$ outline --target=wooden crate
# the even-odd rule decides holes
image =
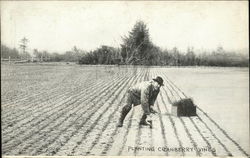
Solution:
[[[184,99],[182,99],[173,103],[171,109],[171,111],[172,115],[180,117],[178,116],[194,116],[198,115],[196,113],[196,107],[193,102],[192,99],[188,98]]]

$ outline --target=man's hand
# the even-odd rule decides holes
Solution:
[[[155,111],[151,106],[150,109],[150,113],[155,114],[159,113],[156,111]]]

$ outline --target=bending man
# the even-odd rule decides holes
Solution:
[[[137,84],[130,88],[129,89],[127,93],[127,97],[126,104],[122,109],[119,121],[117,126],[120,127],[121,127],[123,126],[123,122],[127,114],[128,114],[132,107],[132,105],[136,106],[141,104],[143,111],[144,112],[140,121],[140,125],[148,125],[150,124],[146,121],[147,115],[149,115],[151,113],[157,113],[152,108],[159,92],[160,91],[160,87],[164,85],[163,83],[163,79],[159,76],[154,79],[150,81],[140,82],[142,83]]]

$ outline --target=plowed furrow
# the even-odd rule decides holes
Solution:
[[[36,121],[37,124],[34,125],[36,125],[35,128],[37,125],[38,124],[44,120],[39,120],[41,121],[37,123]],[[73,102],[69,99],[68,101],[67,99],[67,102],[71,101],[71,103]],[[44,118],[42,119],[50,119],[48,118],[42,117]],[[48,109],[48,111],[52,111],[50,110]],[[58,107],[60,107],[59,104]],[[54,112],[50,113],[53,114],[53,113]],[[62,107],[61,110],[63,109]],[[58,112],[60,111],[55,111]],[[71,99],[72,99],[72,98],[71,97]],[[73,99],[73,101],[74,101],[74,100]],[[67,105],[66,106],[67,108]],[[70,107],[70,106],[69,105],[69,107]],[[65,110],[65,109],[64,108],[64,110]],[[66,110],[67,110],[67,109],[66,108]]]
[[[58,72],[52,72],[51,76],[52,75],[53,77],[55,73],[57,76],[53,78],[49,78],[48,82],[44,82],[47,83],[40,88],[35,91],[35,94],[34,91],[30,91],[30,92],[34,92],[30,95],[36,97],[38,93],[38,96],[42,90],[50,90],[51,87],[55,87],[55,85],[59,87],[56,88],[66,89],[64,88],[67,88],[63,85],[67,85],[69,88],[73,85],[74,86],[78,86],[78,84],[82,82],[81,81],[79,82],[79,77],[85,80],[88,79],[88,74],[92,74],[93,76],[93,70],[89,70],[81,69],[77,68],[77,70],[73,69],[72,73],[71,70],[65,70],[70,72],[70,73],[66,75],[63,73],[64,76],[60,77],[59,75],[58,77]],[[22,98],[21,100],[28,100],[26,99],[30,97],[29,96],[27,97],[20,97]],[[80,74],[81,74],[81,71],[87,75],[78,75],[80,70]],[[60,80],[58,81],[54,81],[55,79]],[[15,98],[15,100],[19,100],[18,98]],[[43,82],[37,82],[40,83],[45,83]],[[59,84],[61,86],[58,86]],[[62,85],[63,87],[61,88]],[[77,80],[76,78],[77,76]],[[69,85],[70,83],[70,87]],[[54,83],[56,84],[53,84]],[[61,84],[62,83],[64,84]]]
[[[106,108],[106,105],[105,107],[103,106],[104,109],[101,116],[100,114],[94,121],[91,125],[81,137],[80,139],[80,143],[77,144],[72,150],[72,155],[75,155],[75,152],[80,154],[81,152],[82,154],[82,151],[78,151],[78,146],[82,145],[83,141],[87,138],[87,136],[91,131],[92,133],[92,131],[100,120],[112,106],[109,105],[112,105],[116,98],[117,97],[113,97],[116,96],[118,94],[119,94],[123,91],[125,86],[131,82],[132,78],[131,77],[124,82],[117,86],[118,89],[116,91],[112,91],[111,93],[112,99]],[[106,102],[105,100],[104,103]]]
[[[76,132],[71,136],[74,136],[80,132],[81,130]],[[100,109],[100,107],[103,108],[102,105],[102,103],[105,104],[103,102],[101,103],[98,104],[100,104],[99,107]],[[65,144],[70,140],[68,139],[66,139]],[[56,151],[60,149],[61,148],[57,148],[57,149],[54,150]],[[94,113],[93,114],[92,112],[91,117],[93,117]],[[88,121],[88,120],[89,119],[85,120]],[[92,121],[91,119],[90,121]],[[112,91],[113,91],[113,90],[112,89]],[[105,101],[105,100],[104,99],[104,101]],[[89,117],[88,116],[88,118],[89,118]],[[85,127],[85,124],[84,125]],[[72,137],[72,139],[73,139],[73,138]],[[79,139],[78,140],[79,142]],[[75,141],[75,143],[76,143],[76,142]]]
[[[184,98],[188,98],[188,97],[176,84],[169,79],[169,77],[165,76],[163,77],[166,77],[167,80],[166,80],[169,84],[174,86],[177,90],[174,90],[177,92],[180,97]],[[180,93],[178,93],[178,92],[179,92]]]
[[[174,147],[183,148],[183,143],[180,139],[180,137],[181,133],[177,131],[176,123],[178,120],[173,118],[173,117],[168,114],[170,114],[170,110],[169,110],[167,105],[172,103],[171,100],[171,99],[168,94],[168,93],[165,88],[167,87],[168,89],[168,85],[165,81],[165,86],[161,88],[161,91],[158,97],[162,103],[162,104],[165,109],[165,113],[168,115],[166,115],[170,122],[172,126],[172,127],[175,137],[177,140],[179,146],[175,146],[175,145],[171,143],[173,145],[169,145],[169,148]],[[171,154],[178,155],[184,156],[185,154],[182,150],[174,153],[171,152],[168,154],[173,155]],[[167,98],[165,98],[164,99],[163,94],[165,92],[166,95],[164,95],[165,96],[167,96]],[[172,91],[169,92],[171,93],[173,97],[174,96]],[[168,101],[168,103],[166,103],[165,99],[169,100]]]
[[[222,133],[224,133],[227,138],[232,141],[243,154],[247,156],[248,155],[240,145],[230,137],[229,136],[216,122],[212,120],[210,116],[209,116],[204,112],[201,110],[202,109],[198,107],[196,108],[203,112],[203,114],[209,118],[210,118],[210,120],[214,123],[216,127],[222,131]],[[217,139],[220,144],[225,150],[228,153],[225,155],[231,155],[231,152],[226,149],[225,145],[221,143],[221,142],[214,133],[211,132],[211,129],[208,128],[208,126],[206,126],[206,130],[210,132],[215,139]],[[203,136],[201,132],[199,132],[201,136],[203,137],[204,141],[206,141],[207,145],[208,148],[212,148],[212,146],[210,142]],[[183,93],[186,98],[186,96],[175,84],[171,84],[171,85],[176,87],[177,89],[177,90],[181,91],[182,95]],[[193,125],[197,127],[196,128],[198,131],[202,130],[197,126],[196,126],[194,122],[192,120]],[[216,152],[212,150],[211,149],[211,153],[214,155],[216,155]],[[204,121],[203,122],[204,124]]]
[[[159,123],[158,120],[154,121],[153,124],[153,134],[155,130],[156,131],[154,135],[155,138],[152,138],[155,140],[154,145],[156,147],[164,147],[160,149],[160,153],[165,153],[162,155],[168,156],[168,151],[164,149],[162,149],[168,147],[168,143],[167,138],[168,133],[167,133],[163,122],[164,122],[162,115],[164,114],[161,109],[159,103],[159,101],[156,101],[155,106],[157,107],[157,111],[160,113],[158,115]],[[162,130],[157,130],[157,129],[161,129]],[[161,131],[160,133],[158,132]],[[163,137],[163,142],[162,140]]]
[[[165,115],[165,119],[164,122],[167,118],[169,120],[171,124],[170,124],[172,128],[171,132],[175,133],[174,134],[174,136],[171,136],[175,138],[174,140],[173,138],[168,141],[170,142],[171,140],[172,144],[171,142],[168,147],[171,148],[175,147],[179,148],[183,148],[182,142],[179,137],[180,134],[182,134],[177,131],[178,130],[176,126],[177,118],[174,118],[168,114],[170,113],[167,107],[167,103],[165,101],[163,97],[163,93],[159,94],[159,98],[158,98],[162,103],[163,107],[165,107],[165,110],[164,110],[167,115]],[[184,153],[181,149],[181,151],[176,152],[172,152],[174,151],[169,152],[169,155],[174,155],[174,156],[178,155],[182,155],[183,157]],[[178,146],[175,145],[179,144],[178,145]],[[178,142],[175,142],[176,141]]]
[[[60,84],[56,84],[56,86],[53,85],[49,90],[39,91],[37,91],[31,95],[27,95],[23,101],[16,99],[17,101],[10,105],[14,105],[12,107],[10,106],[6,107],[6,108],[8,111],[5,110],[5,115],[7,115],[7,117],[11,114],[12,116],[15,112],[19,112],[19,109],[22,109],[29,110],[29,109],[34,107],[34,103],[35,104],[39,102],[43,102],[47,100],[45,99],[50,99],[56,96],[58,96],[58,93],[62,92],[62,88],[65,88],[65,84],[63,84],[59,87],[58,85]],[[78,83],[82,83],[80,79],[82,78],[78,79]],[[67,95],[64,93],[60,95]],[[47,96],[50,96],[50,98],[47,98]],[[48,85],[45,86],[48,87]],[[39,93],[36,93],[37,92]],[[4,119],[4,116],[3,117]]]
[[[62,114],[61,114],[57,112],[57,116],[54,118],[53,119],[51,118],[47,119],[49,120],[49,122],[44,125],[39,131],[38,129],[36,133],[39,133],[41,130],[42,129],[46,128],[48,125],[48,123],[50,124],[57,120]],[[70,111],[74,108],[78,106],[79,108],[79,103],[80,103],[84,100],[78,100],[78,104],[75,105],[75,104],[77,100],[73,100],[75,101],[71,102],[71,105],[73,105],[73,108],[69,110],[66,109],[64,112],[65,113],[67,113],[67,111]],[[60,122],[56,124],[53,124],[53,128],[55,128],[55,127],[60,125],[61,124]],[[67,117],[63,120],[62,121],[62,122],[66,120],[67,118]],[[96,97],[94,96],[91,98],[93,99]],[[105,89],[102,91],[100,92],[103,92],[105,91]],[[29,144],[28,147],[30,147],[31,144]],[[25,147],[23,148],[25,149],[27,148],[27,146]],[[28,138],[27,136],[26,139]],[[37,140],[32,140],[35,141]],[[68,107],[70,107],[69,105]],[[51,128],[52,130],[52,127]]]
[[[67,81],[70,77],[74,77],[71,75],[69,75],[65,76],[65,73],[62,73],[62,77],[58,76],[59,74],[58,72],[49,72],[52,74],[45,74],[43,71],[43,76],[40,74],[37,75],[37,74],[32,75],[32,73],[30,74],[26,74],[33,80],[38,80],[40,81],[33,83],[35,84],[31,84],[30,81],[26,82],[22,82],[26,80],[24,77],[25,76],[19,76],[20,80],[22,81],[20,85],[21,86],[19,89],[19,85],[17,88],[18,92],[21,90],[26,93],[22,94],[22,93],[15,96],[14,101],[13,100],[12,102],[13,98],[11,98],[2,103],[6,104],[5,103],[6,101],[8,102],[9,100],[9,104],[5,105],[6,106],[12,105],[16,103],[16,101],[22,100],[26,100],[29,95],[36,95],[37,91],[40,95],[41,94],[40,92],[44,90],[48,90],[48,89],[47,85],[51,86],[55,84],[58,85],[64,81],[67,76]],[[34,87],[36,88],[39,87],[36,91],[28,89],[32,88]],[[53,76],[54,78],[47,79],[46,76]],[[11,93],[13,90],[14,89],[10,89]],[[69,72],[72,70],[65,70]],[[10,96],[6,94],[5,94],[4,96]],[[57,75],[55,78],[54,75],[55,74]],[[13,80],[17,78],[12,78]],[[38,76],[41,76],[39,79]],[[65,79],[60,79],[63,78]],[[53,71],[52,69],[51,71]],[[71,73],[72,75],[72,72]],[[25,84],[27,85],[24,85]]]
[[[193,121],[188,117],[189,119],[190,120],[185,123],[188,124],[186,123],[191,124],[193,124],[189,126],[188,125],[189,129],[193,129],[190,127],[195,127],[193,128],[197,130],[193,130],[192,134],[197,132],[200,134],[196,135],[196,140],[199,140],[199,143],[197,143],[201,146],[199,148],[195,148],[197,151],[203,148],[205,148],[207,149],[203,151],[199,153],[203,154],[201,155],[206,155],[210,156],[210,152],[213,156],[216,156],[216,152],[212,150],[209,150],[209,153],[207,150],[208,149],[212,149],[211,145],[208,141],[203,135],[200,131],[199,129]],[[175,93],[177,97],[175,98],[180,98],[177,100],[183,99],[179,94],[172,84],[167,80],[168,83],[168,88],[170,89],[169,87],[171,87],[171,89]],[[183,118],[179,118],[183,121],[185,119]],[[200,137],[197,136],[199,135]],[[205,142],[206,144],[203,143]]]
[[[31,120],[29,120],[26,118],[22,119],[24,120],[24,123],[19,123],[15,130],[14,126],[11,130],[6,130],[6,134],[12,134],[8,132],[13,132],[18,129],[24,126],[27,126],[27,124],[32,123],[34,124],[32,125],[40,125],[38,124],[46,119],[47,118],[43,116],[45,115],[49,115],[48,116],[54,113],[49,107],[53,105],[54,104],[48,104],[48,106],[44,106],[44,108],[42,108],[46,110],[47,111],[40,110],[39,114],[37,111],[35,118],[34,116],[32,117],[31,115]],[[70,97],[70,98],[65,96],[62,98],[59,99],[61,100],[57,100],[57,106],[54,106],[53,110],[57,110],[55,111],[60,112],[62,110],[66,110],[60,105],[64,105],[66,108],[70,102],[71,101],[79,99],[79,97],[78,98]],[[38,119],[41,117],[44,119],[42,120]],[[82,91],[82,93],[85,93],[85,91]],[[18,135],[23,131],[18,131],[20,132]],[[4,143],[8,143],[6,142],[4,141]],[[85,98],[87,97],[86,95]],[[77,95],[79,96],[79,94]]]
[[[108,151],[102,151],[103,148],[104,150],[106,145],[106,149],[107,148],[111,146],[113,142],[113,140],[110,140],[109,137],[113,138],[115,134],[118,129],[116,126],[118,118],[119,118],[119,111],[118,109],[122,106],[120,106],[124,100],[126,95],[124,95],[121,97],[117,96],[116,99],[120,100],[115,109],[112,113],[108,118],[106,122],[101,131],[95,139],[91,144],[89,149],[88,149],[86,153],[88,154],[92,154],[99,155],[104,154]],[[137,77],[133,78],[135,79],[131,83],[126,86],[125,92],[121,93],[123,94],[126,94],[126,92],[130,85],[131,85],[137,81]],[[113,118],[113,121],[110,120]],[[94,151],[91,150],[95,149],[94,150]],[[114,119],[115,118],[117,119]]]
[[[132,149],[136,147],[137,134],[139,129],[139,121],[142,115],[141,113],[141,109],[139,108],[142,108],[137,106],[132,108],[134,108],[134,115],[132,117],[131,129],[129,131],[127,137],[126,145],[125,145],[126,147],[124,151],[123,151],[121,155],[134,156],[135,156],[136,152],[136,151]]]
[[[68,98],[71,98],[81,92],[85,92],[92,88],[91,86],[95,84],[95,83],[88,82],[89,83],[91,83],[87,85],[87,81],[82,84],[84,85],[78,85],[81,86],[77,91],[71,91],[73,90],[68,91],[52,92],[51,97],[49,98],[50,100],[45,101],[47,102],[42,101],[41,103],[37,102],[36,105],[29,107],[32,108],[32,109],[27,112],[28,111],[23,111],[25,112],[18,114],[20,115],[10,114],[17,117],[14,118],[20,118],[14,121],[8,119],[7,123],[15,124],[20,121],[27,119],[24,114],[29,114],[32,118],[36,120],[37,117],[43,114],[48,112],[49,111],[44,112],[44,110],[48,109],[48,106],[51,106],[51,104],[56,102],[60,102],[60,100],[64,100]],[[34,118],[32,115],[34,113],[38,116]],[[99,83],[95,85],[95,86],[103,84],[100,81]],[[24,125],[19,123],[20,127],[22,125]],[[5,126],[2,126],[6,128],[3,129],[7,129]],[[84,89],[84,91],[80,90],[83,89]],[[31,114],[27,113],[30,112]]]
[[[193,118],[189,118],[190,122],[191,121],[195,128],[198,133],[199,133],[203,140],[204,141],[206,142],[206,146],[204,146],[208,149],[212,149],[212,147],[210,143],[205,137],[202,133],[198,126],[197,125],[193,120]],[[217,156],[216,151],[212,150],[209,151],[211,152],[213,156]],[[212,156],[210,154],[207,156]],[[205,153],[204,151],[203,153]]]
[[[112,148],[113,144],[115,141],[117,137],[118,127],[116,125],[117,121],[114,122],[114,121],[110,123],[108,128],[106,128],[111,130],[109,131],[104,131],[103,135],[106,136],[103,138],[106,138],[108,140],[107,143],[101,144],[103,143],[97,143],[99,144],[95,145],[94,151],[92,151],[92,153],[96,153],[98,155],[106,155],[108,151]],[[135,70],[137,71],[133,73],[135,79],[134,80],[130,85],[136,84],[137,82],[141,82],[143,77],[145,76],[145,72],[141,73],[140,72],[139,70]],[[117,119],[118,121],[120,114],[118,111],[120,110],[116,109],[117,112],[113,114]],[[103,139],[99,142],[104,142],[105,140]],[[131,86],[127,86],[128,89]],[[120,105],[118,108],[122,108]],[[125,93],[126,92],[122,93],[125,94]],[[147,70],[146,73],[147,75]],[[125,98],[125,95],[124,96]]]
[[[79,133],[78,133],[74,135],[73,136],[69,141],[68,139],[68,142],[63,146],[59,150],[56,154],[59,155],[71,155],[72,153],[73,148],[78,144],[78,145],[82,145],[84,146],[83,148],[84,150],[78,152],[81,152],[82,155],[83,153],[86,149],[85,144],[81,144],[81,141],[79,141],[79,136],[76,135],[84,134],[85,133],[83,129],[83,131],[79,130]],[[91,132],[87,138],[86,136],[85,142],[87,142],[88,143],[93,141],[92,137],[91,136],[93,132]],[[95,137],[99,135],[95,134],[92,136]],[[88,127],[90,126],[85,126]],[[88,140],[89,139],[91,140]]]
[[[108,145],[103,149],[102,154],[107,153],[109,153],[111,155],[122,155],[122,153],[124,154],[129,151],[127,150],[129,149],[125,148],[127,141],[129,141],[128,136],[129,132],[132,128],[132,119],[134,116],[135,107],[130,110],[132,111],[130,115],[127,116],[124,122],[124,126],[116,131],[112,133],[112,134],[109,139],[109,143],[110,141],[112,144],[112,148],[111,145]],[[127,104],[124,101],[123,105]],[[118,114],[118,118],[120,117]],[[127,129],[126,127],[127,124]],[[141,82],[141,79],[140,80]],[[115,154],[116,153],[118,154]]]
[[[49,99],[53,99],[55,97],[60,97],[59,93],[60,94],[66,96],[70,96],[72,92],[72,88],[67,90],[67,87],[74,87],[74,90],[75,94],[79,92],[80,88],[77,87],[85,86],[85,80],[86,82],[88,78],[87,75],[84,79],[80,78],[77,79],[77,81],[74,77],[74,82],[72,82],[69,84],[62,84],[59,86],[54,86],[49,89],[51,90],[46,90],[43,92],[37,94],[33,94],[36,96],[33,96],[27,97],[25,101],[24,102],[20,101],[18,101],[14,104],[16,108],[22,107],[22,109],[29,110],[29,109],[34,107],[33,103],[34,104],[35,104],[39,102],[43,102]],[[11,115],[13,115],[13,111],[15,111],[15,110],[8,108],[8,111],[9,109]],[[49,95],[49,98],[43,96],[46,96]],[[38,109],[37,106],[36,109]],[[91,77],[90,75],[89,77]],[[56,88],[53,88],[54,87]],[[68,91],[65,91],[66,90]],[[18,109],[17,110],[18,112]]]
[[[185,123],[182,118],[179,118],[185,130],[185,131],[187,134],[192,144],[194,149],[198,149],[196,148],[198,147],[196,142],[195,141],[188,128],[186,124]],[[174,103],[173,102],[170,98],[168,93],[170,92],[166,92],[168,91],[166,90],[170,91],[169,86],[170,85],[166,84],[167,90],[164,88],[163,89],[166,94],[166,95],[169,100],[170,104]],[[196,151],[196,155],[199,156],[201,155],[200,151],[196,150],[194,151]],[[174,127],[174,121],[171,119],[170,119],[172,124]],[[178,134],[176,133],[176,129],[175,132],[177,136]],[[174,94],[172,93],[171,93],[172,95]],[[171,118],[171,116],[169,117]]]
[[[229,136],[227,132],[220,127],[208,114],[204,112],[201,108],[197,107],[200,112],[205,116],[201,118],[207,123],[207,124],[216,135],[217,137],[221,138],[221,139],[228,148],[228,150],[232,153],[233,157],[235,155],[239,156],[240,155],[249,157],[249,154],[234,140]]]
[[[50,97],[48,98],[50,99],[54,101],[56,101],[57,97],[58,98],[62,99],[60,98],[63,96],[66,98],[71,96],[71,95],[79,93],[79,91],[82,91],[80,90],[86,87],[87,88],[91,87],[92,83],[93,85],[94,83],[90,81],[89,83],[89,80],[87,85],[86,86],[87,80],[86,83],[84,79],[84,82],[78,82],[78,86],[80,87],[76,87],[74,91],[70,90],[68,90],[66,91],[61,89],[61,88],[51,92],[52,91],[47,92]],[[40,97],[38,98],[39,100],[37,101],[31,102],[33,103],[37,103],[36,105],[38,104],[38,108],[37,106],[35,107],[34,106],[33,104],[28,104],[23,103],[24,105],[28,105],[31,107],[22,107],[24,108],[28,110],[30,109],[28,108],[31,108],[36,108],[31,110],[34,114],[34,110],[37,111],[35,110],[41,111],[41,109],[39,109],[39,107],[46,108],[46,107],[40,105],[39,102],[44,103],[43,99],[41,102],[40,99]],[[24,112],[19,115],[27,114],[26,113],[26,111],[24,111]],[[42,97],[46,99],[45,100],[47,99],[46,97]],[[98,83],[101,84],[101,82]],[[48,100],[46,101],[51,101],[49,100]],[[13,113],[10,114],[13,115]],[[67,84],[66,87],[68,86]],[[47,103],[46,105],[48,105]]]
[[[136,134],[135,147],[137,147],[139,149],[140,147],[144,147],[142,149],[138,150],[134,150],[134,154],[135,156],[138,155],[146,155],[148,154],[147,150],[148,151],[152,151],[151,150],[150,145],[151,144],[150,141],[151,139],[148,137],[150,129],[148,128],[150,127],[139,126],[139,127]],[[145,75],[143,80],[146,81],[149,79],[149,69],[147,69],[147,71],[146,75]],[[141,107],[140,110],[140,116],[139,114],[140,118],[141,118],[141,117],[144,112]],[[149,154],[151,153],[149,152],[149,153]]]
[[[164,114],[167,116],[171,123],[171,127],[173,128],[174,136],[170,136],[170,138],[174,137],[176,138],[179,145],[179,147],[173,145],[177,143],[170,143],[172,144],[168,146],[171,148],[172,147],[185,148],[183,152],[183,150],[179,151],[182,156],[194,156],[196,155],[195,151],[191,149],[193,146],[192,141],[190,141],[188,134],[186,131],[185,127],[179,118],[172,116],[171,115],[170,110],[169,110],[166,102],[164,97],[162,96],[167,96],[167,99],[170,105],[171,101],[166,90],[162,90],[162,91],[158,99],[161,101],[165,108],[166,113]],[[170,132],[167,132],[167,136],[169,134]],[[176,154],[177,154],[177,152],[173,153]],[[165,86],[167,86],[166,84]]]
[[[200,128],[201,131],[208,140],[211,141],[211,145],[215,150],[216,148],[216,151],[217,155],[221,155],[232,156],[232,154],[228,149],[226,146],[217,136],[211,129],[207,124],[207,123],[203,121],[199,115],[199,113],[197,116],[198,120],[196,119],[192,120],[196,122],[196,124],[199,124]]]
[[[131,111],[126,118],[128,121],[125,120],[124,122],[124,126],[122,128],[118,129],[118,135],[117,135],[115,140],[116,140],[113,144],[112,148],[108,151],[107,155],[116,155],[120,156],[125,149],[125,145],[128,140],[127,137],[128,133],[131,128],[132,120],[132,118],[134,114],[134,108],[132,108]],[[124,102],[123,106],[125,104]]]

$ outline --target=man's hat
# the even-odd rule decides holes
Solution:
[[[163,79],[159,76],[158,76],[154,79],[152,80],[156,81],[159,85],[164,86],[163,81]]]

